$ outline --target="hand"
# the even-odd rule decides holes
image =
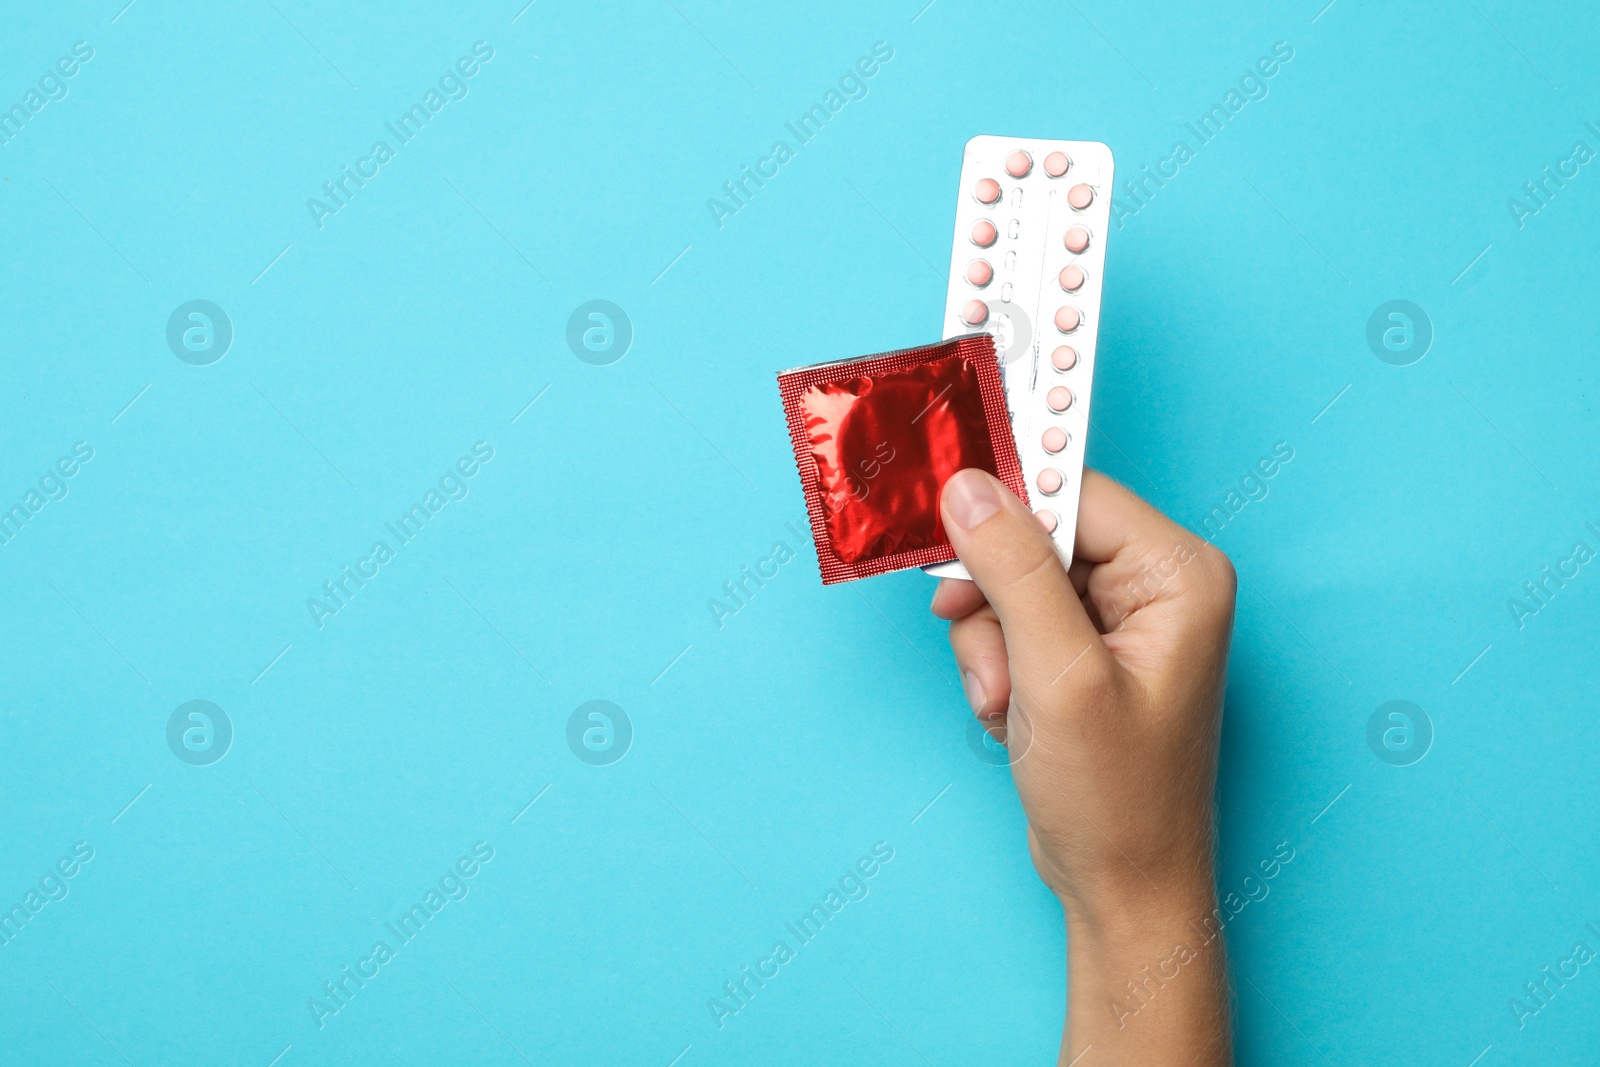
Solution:
[[[1017,498],[984,471],[964,470],[949,478],[940,497],[945,530],[974,581],[943,580],[932,602],[934,614],[951,620],[950,640],[973,711],[1010,750],[1013,776],[1027,817],[1029,846],[1036,870],[1065,907],[1071,944],[1071,1003],[1061,1062],[1068,1063],[1091,1043],[1097,1051],[1089,1063],[1225,1063],[1230,1061],[1225,964],[1220,936],[1206,937],[1215,902],[1213,859],[1213,799],[1226,662],[1234,608],[1235,574],[1225,555],[1100,474],[1085,471],[1073,563],[1065,569],[1044,529]]]

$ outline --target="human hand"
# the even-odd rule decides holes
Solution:
[[[1204,942],[1196,926],[1214,910],[1213,799],[1226,663],[1234,609],[1235,575],[1227,557],[1101,474],[1085,471],[1073,564],[1064,568],[1046,532],[1018,499],[987,473],[967,469],[949,478],[940,497],[945,530],[974,581],[942,580],[931,606],[936,615],[951,620],[950,639],[972,708],[989,731],[1007,742],[1035,868],[1065,907],[1072,946],[1072,1007],[1061,1059],[1091,1043],[1100,1051],[1093,1062],[1223,1063],[1229,1059],[1225,969],[1220,938]],[[1145,1016],[1142,1008],[1159,1002],[1163,1009]]]

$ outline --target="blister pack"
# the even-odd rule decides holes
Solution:
[[[1064,563],[1071,563],[1087,433],[1113,180],[1113,157],[1103,143],[979,135],[966,142],[961,173],[943,329],[946,338],[981,330],[994,336],[1019,459],[1039,520],[1048,528]],[[970,577],[958,560],[925,567],[929,573],[943,577]]]

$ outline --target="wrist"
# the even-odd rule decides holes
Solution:
[[[1216,895],[1211,885],[1190,887],[1157,897],[1142,897],[1136,900],[1098,901],[1092,909],[1067,907],[1066,919],[1073,969],[1119,985],[1146,967],[1159,972],[1161,963],[1171,957],[1186,955],[1181,948],[1197,954],[1220,942],[1222,923],[1216,912]]]
[[[1208,878],[1157,888],[1145,884],[1142,892],[1103,895],[1066,903],[1069,944],[1069,1026],[1063,1042],[1061,1062],[1067,1063],[1092,1043],[1104,1063],[1164,1062],[1211,1065],[1228,1062],[1229,1033],[1225,950],[1213,886]]]
[[[1201,925],[1216,918],[1217,896],[1211,863],[1196,861],[1183,868],[1161,872],[1155,880],[1140,874],[1108,883],[1057,894],[1065,912],[1068,929],[1080,942],[1111,947],[1157,930],[1170,931],[1190,923]]]

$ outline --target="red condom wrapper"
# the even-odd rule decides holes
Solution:
[[[778,381],[813,532],[824,585],[956,559],[938,511],[939,490],[951,475],[967,467],[989,471],[1025,502],[1027,497],[992,336],[980,333],[932,345],[782,372]]]

